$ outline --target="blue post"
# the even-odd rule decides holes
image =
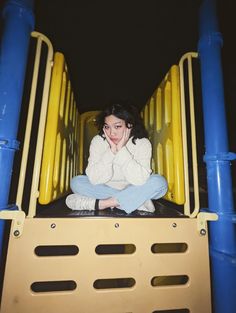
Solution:
[[[208,196],[209,206],[209,211],[217,213],[219,217],[218,222],[211,222],[209,226],[210,236],[210,249],[211,263],[212,285],[213,313],[232,313],[236,308],[236,239],[235,214],[233,202],[233,193],[230,166],[231,160],[235,159],[235,154],[229,152],[224,98],[223,79],[221,60],[221,48],[223,44],[222,36],[218,29],[215,0],[204,0],[200,9],[200,25],[199,51],[201,70],[202,88],[205,142],[206,150],[204,159],[207,166]]]
[[[3,29],[0,47],[0,176],[0,210],[7,208],[12,169],[15,151],[18,149],[19,144],[16,138],[17,134],[23,90],[27,60],[30,34],[34,27],[34,21],[33,8],[34,0],[7,0],[2,12],[3,25]],[[0,220],[0,260],[1,260],[4,226],[4,221]]]

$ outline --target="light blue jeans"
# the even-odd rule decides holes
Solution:
[[[116,198],[120,206],[120,209],[124,210],[126,213],[130,213],[142,205],[146,200],[153,199],[158,199],[164,196],[168,188],[166,180],[163,176],[156,174],[152,174],[146,182],[142,185],[129,185],[122,190],[115,189],[108,186],[104,184],[96,184],[98,185],[91,184],[87,176],[85,175],[81,175],[73,177],[71,181],[71,189],[73,193],[77,193],[83,196],[98,199],[106,199],[112,197]]]

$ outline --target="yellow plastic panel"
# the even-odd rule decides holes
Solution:
[[[154,99],[152,96],[151,99],[149,103],[149,126],[152,127],[153,127],[154,123]]]
[[[144,114],[143,119],[145,128],[148,130],[149,126],[149,117],[150,117],[148,112],[149,110],[148,106],[146,105],[144,109]]]
[[[208,238],[207,231],[205,236],[200,236],[197,230],[198,219],[184,218],[103,218],[87,218],[29,218],[25,220],[23,232],[20,237],[15,238],[12,230],[10,234],[1,305],[1,313],[124,313],[134,313],[175,312],[186,307],[191,313],[211,313],[211,301]],[[135,247],[135,252],[129,251],[101,255],[97,253],[97,247],[104,245],[125,245]],[[116,286],[99,289],[95,289],[95,281],[111,279],[117,282]],[[157,247],[162,246],[166,247],[185,246],[185,250],[159,251]],[[120,286],[118,281],[131,278],[135,281],[135,286]],[[50,282],[54,288],[43,290],[32,290],[34,285],[40,283],[50,287]],[[54,253],[59,247],[61,252],[70,251],[71,246],[76,248],[75,253],[67,254]],[[183,283],[175,279],[171,283],[171,279],[183,275],[188,277],[188,281]],[[47,255],[37,253],[39,248],[46,248]],[[71,285],[66,283],[61,286],[60,282],[73,282],[73,288],[65,288]],[[52,227],[52,222],[56,227]]]
[[[79,161],[79,147],[78,122],[79,116],[68,76],[67,69],[64,57],[61,53],[55,53],[50,90],[47,118],[44,143],[39,192],[39,204],[46,204],[63,196],[69,191],[69,182],[72,176],[76,175],[78,173]]]
[[[182,144],[181,121],[181,107],[180,94],[179,71],[179,66],[173,65],[160,85],[155,91],[153,95],[145,106],[144,111],[144,115],[149,116],[148,121],[146,116],[146,126],[149,133],[149,137],[153,146],[153,156],[154,162],[153,170],[158,173],[165,176],[168,181],[168,191],[165,197],[168,200],[180,204],[184,204],[185,200],[184,183],[184,174],[183,151]],[[149,111],[149,115],[145,113],[147,111]],[[151,126],[154,121],[154,127]]]
[[[79,167],[81,175],[83,173],[84,173],[86,167],[89,154],[89,149],[90,143],[92,139],[98,132],[97,128],[95,124],[96,120],[96,116],[101,112],[99,111],[91,111],[81,114],[80,119],[80,149],[79,147],[80,154],[79,163],[80,161]]]
[[[155,127],[157,132],[159,132],[161,130],[162,126],[162,118],[161,120],[162,114],[161,97],[161,90],[159,87],[156,92],[156,114],[155,118],[156,122],[156,127]]]

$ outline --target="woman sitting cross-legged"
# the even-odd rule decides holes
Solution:
[[[115,207],[130,213],[137,209],[150,212],[154,212],[155,208],[151,199],[158,199],[164,196],[167,191],[167,184],[166,180],[163,176],[156,174],[151,174],[151,163],[152,147],[141,119],[135,107],[128,104],[121,103],[117,104],[112,104],[99,114],[97,118],[97,124],[99,132],[92,140],[90,146],[90,152],[85,175],[74,176],[71,181],[71,188],[74,194],[69,195],[66,199],[66,203],[69,208],[73,210],[101,210]]]

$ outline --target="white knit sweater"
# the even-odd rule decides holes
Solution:
[[[152,149],[150,141],[146,138],[136,139],[136,144],[132,144],[132,138],[130,138],[126,145],[119,150],[116,154],[113,154],[107,141],[97,134],[92,140],[90,146],[90,153],[86,170],[86,174],[92,184],[105,184],[118,190],[124,189],[128,184],[137,185],[143,185],[151,174],[151,166],[150,168]]]

